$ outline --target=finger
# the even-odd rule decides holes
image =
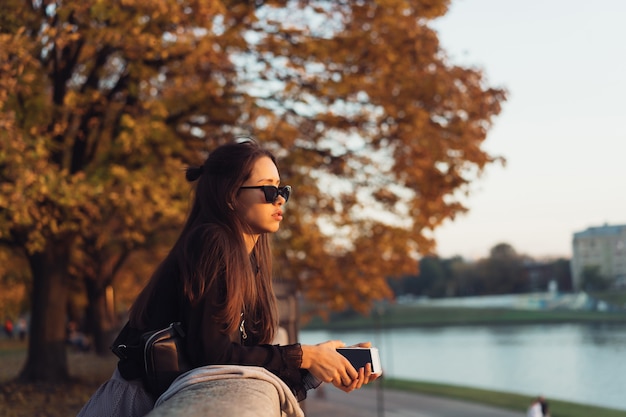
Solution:
[[[357,380],[356,379],[356,384],[355,389],[360,389],[364,383],[366,383],[367,380],[365,376],[365,372],[364,368],[360,368],[359,372],[359,376]]]
[[[338,379],[334,379],[332,382],[334,386],[341,390],[345,392],[349,392],[353,390],[355,388],[353,388],[351,383],[348,384],[344,384],[342,380],[339,377]]]
[[[346,386],[346,391],[349,392],[354,390],[358,388],[360,383],[359,379],[358,378],[353,380]]]
[[[327,340],[327,341],[317,344],[317,346],[320,346],[325,347],[331,349],[336,349],[337,347],[341,347],[345,346],[345,343],[339,340]]]
[[[358,380],[358,375],[359,375],[355,370],[355,374],[351,375],[347,373],[346,374],[342,376],[342,379],[344,386],[348,386],[352,385],[355,380]]]
[[[353,366],[349,366],[351,367],[347,368],[347,375],[350,379],[351,381],[358,378],[359,377],[359,373]]]
[[[344,388],[345,387],[347,392],[357,389],[358,389],[363,385],[364,379],[364,369],[360,368],[359,372],[357,373],[357,377],[352,379],[349,384],[344,384]]]
[[[341,389],[345,388],[345,385],[344,385],[342,380],[341,377],[336,377],[331,380],[331,383],[336,387]]]
[[[343,373],[341,370],[337,370],[334,377],[333,378],[333,384],[334,382],[337,387],[345,387],[349,386],[352,382],[352,380],[345,371],[345,369]]]
[[[338,388],[343,391],[347,393],[351,392],[353,390],[349,387],[348,387],[341,385],[343,386],[339,386]]]
[[[364,375],[367,380],[369,380],[369,379],[372,374],[372,367],[371,363],[367,363],[364,370]]]
[[[349,346],[352,347],[369,348],[371,347],[371,342],[362,342]]]
[[[364,383],[366,384],[370,383],[378,379],[381,374],[375,374],[371,372],[367,372],[368,370],[366,369],[366,373],[365,378],[366,382]],[[371,371],[371,364],[368,364],[368,365]]]
[[[346,346],[344,342],[340,340],[334,340],[330,342],[332,342],[333,348],[341,348]]]
[[[352,391],[360,388],[362,384],[363,383],[358,380],[355,380],[350,386],[350,390]]]
[[[344,367],[345,375],[351,380],[352,380],[358,377],[358,372],[350,362],[349,360],[342,355],[338,353],[341,357],[342,362]]]

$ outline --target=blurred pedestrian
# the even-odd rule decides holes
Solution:
[[[69,321],[66,328],[67,336],[66,341],[68,345],[75,347],[78,350],[82,352],[86,352],[90,350],[91,344],[87,336],[83,333],[79,331],[78,324],[74,321]]]
[[[527,417],[542,417],[544,416],[542,411],[541,402],[541,398],[543,397],[536,397],[532,402],[528,408],[527,413]]]
[[[543,417],[550,417],[549,408],[548,402],[546,401],[544,397],[540,397],[540,400],[539,400],[541,407]]]
[[[21,316],[18,320],[17,324],[17,328],[19,339],[20,341],[24,341],[26,336],[27,330],[27,322],[25,318]]]
[[[5,321],[4,327],[4,331],[8,338],[11,339],[13,336],[13,329],[14,331],[13,323],[11,319],[7,318]]]

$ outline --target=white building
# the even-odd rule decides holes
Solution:
[[[571,263],[573,286],[575,290],[580,290],[583,278],[584,267],[598,267],[600,275],[605,278],[612,280],[615,285],[626,286],[626,225],[606,225],[591,228],[573,234],[573,251]]]

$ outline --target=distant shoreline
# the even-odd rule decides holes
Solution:
[[[330,320],[324,320],[317,316],[308,322],[301,325],[300,330],[339,330],[343,331],[388,328],[426,327],[461,326],[556,324],[566,324],[570,323],[581,324],[626,324],[626,312],[610,312],[567,310],[525,310],[498,308],[427,307],[422,306],[391,305],[365,316],[354,313],[348,314],[344,313],[332,315]]]

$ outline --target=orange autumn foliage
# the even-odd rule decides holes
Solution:
[[[270,1],[164,0],[159,2],[74,0],[53,3],[6,0],[0,20],[0,242],[25,252],[33,269],[34,289],[49,285],[54,291],[35,291],[35,323],[63,319],[52,312],[63,308],[67,277],[97,284],[97,288],[127,275],[129,253],[156,247],[162,234],[180,226],[187,210],[190,187],[184,183],[182,168],[201,160],[215,145],[241,135],[253,135],[279,155],[282,180],[295,188],[281,230],[276,236],[276,276],[296,281],[302,293],[322,310],[352,308],[366,313],[375,300],[391,296],[387,278],[415,272],[418,256],[433,251],[432,230],[466,210],[459,198],[497,156],[489,155],[482,146],[507,94],[503,89],[490,87],[481,69],[460,67],[448,61],[429,22],[446,13],[449,0],[321,1]],[[51,339],[42,333],[42,356]],[[63,372],[61,363],[49,373]]]

